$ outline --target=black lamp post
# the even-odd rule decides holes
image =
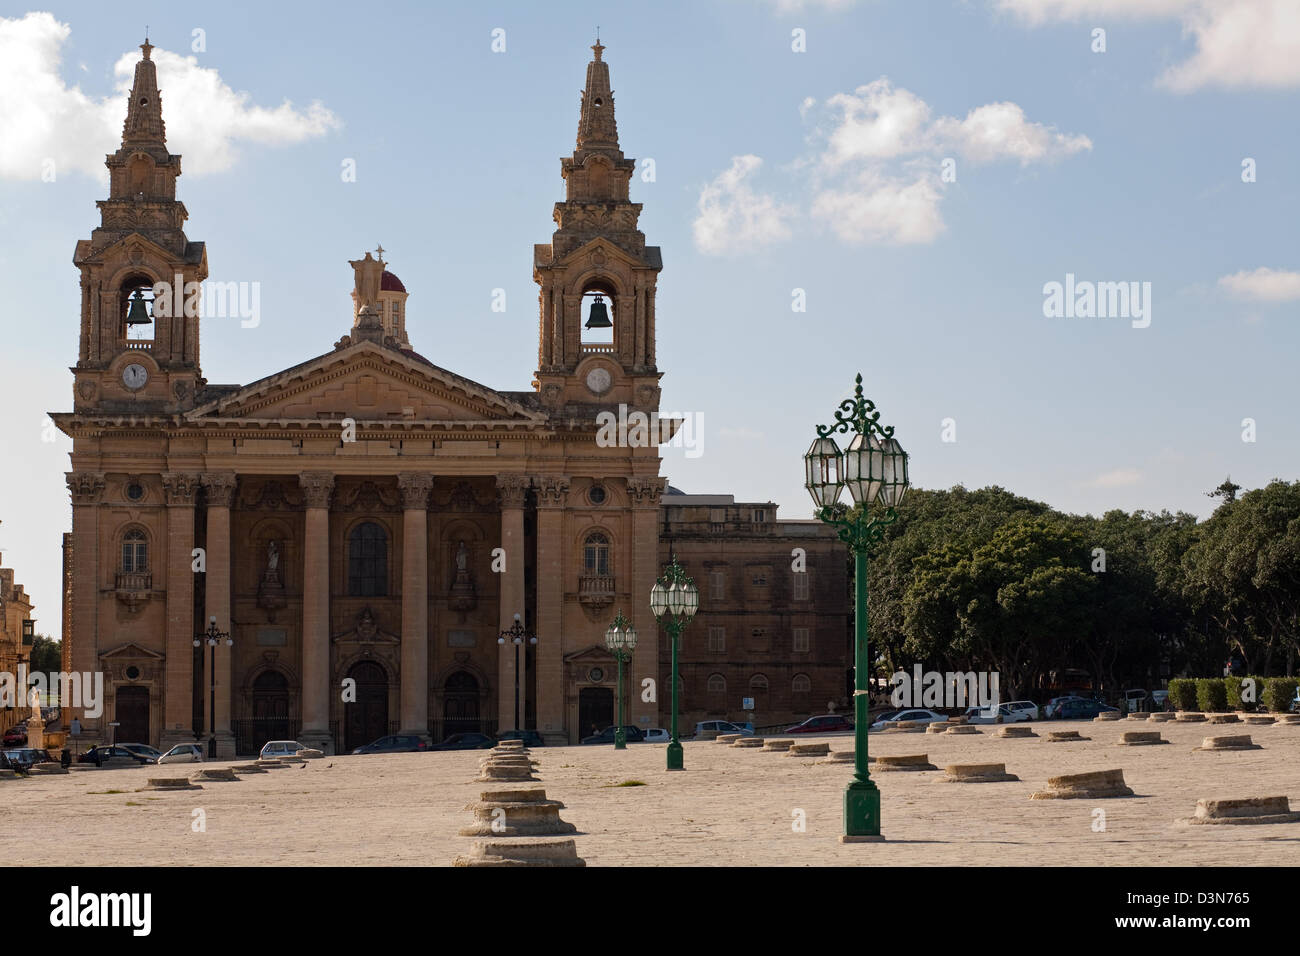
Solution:
[[[535,646],[537,642],[536,636],[528,635],[522,623],[520,613],[515,613],[514,622],[510,628],[501,632],[497,642],[503,646],[508,640],[515,645],[515,712],[518,730],[524,730],[525,719],[522,711],[521,696],[520,651],[525,642]]]
[[[208,753],[209,759],[216,759],[217,753],[217,743],[215,735],[215,656],[217,645],[223,641],[228,646],[233,646],[233,640],[229,632],[220,631],[217,627],[215,614],[210,619],[206,632],[200,634],[193,642],[194,647],[201,647],[201,641],[205,639],[211,650],[209,671],[210,677],[210,718],[209,729],[210,733]]]

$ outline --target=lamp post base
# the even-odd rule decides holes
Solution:
[[[625,733],[620,730],[620,731],[615,734],[614,743],[614,749],[619,750],[626,750],[626,738]]]
[[[869,838],[882,839],[880,832],[881,814],[880,793],[874,782],[854,780],[846,787],[844,799],[844,827],[845,839],[841,842],[866,842],[859,838]]]
[[[674,740],[667,746],[667,762],[666,769],[670,771],[684,769],[684,758],[683,749],[679,741]]]

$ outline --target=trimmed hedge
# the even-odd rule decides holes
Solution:
[[[1300,681],[1295,677],[1267,678],[1263,683],[1263,693],[1261,699],[1270,712],[1288,712]]]
[[[1223,678],[1204,678],[1196,680],[1196,701],[1199,710],[1207,712],[1221,712],[1228,710],[1227,699],[1227,693]]]
[[[1261,697],[1265,686],[1266,679],[1257,675],[1249,675],[1245,677],[1227,677],[1223,679],[1226,691],[1227,703],[1230,710],[1253,711],[1259,709]],[[1243,691],[1248,682],[1253,682],[1253,700],[1243,700]]]
[[[1189,711],[1197,709],[1197,683],[1194,679],[1178,678],[1169,681],[1168,690],[1169,700],[1175,709],[1181,711]]]

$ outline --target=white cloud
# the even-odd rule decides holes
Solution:
[[[1105,488],[1110,488],[1128,486],[1139,483],[1143,477],[1137,469],[1125,468],[1102,473],[1091,480],[1088,484],[1094,487]]]
[[[831,12],[846,10],[856,4],[859,0],[772,0],[777,13],[800,13],[810,9],[814,10],[819,9]]]
[[[1231,294],[1243,298],[1264,302],[1284,302],[1300,300],[1300,272],[1277,270],[1261,267],[1251,271],[1243,271],[1221,277],[1218,281],[1219,286]]]
[[[754,154],[733,157],[731,166],[703,188],[698,201],[699,214],[693,224],[694,242],[703,253],[718,255],[738,254],[790,238],[791,232],[788,221],[795,213],[795,208],[777,201],[773,196],[755,191],[747,180],[762,166],[762,159]]]
[[[72,29],[44,11],[10,19],[0,17],[0,155],[0,179],[39,179],[46,160],[53,160],[59,173],[70,170],[102,177],[104,156],[118,147],[138,51],[125,53],[114,63],[115,93],[96,98],[65,82],[60,73],[62,49]],[[317,137],[341,126],[339,119],[318,101],[300,110],[287,101],[274,108],[253,105],[250,93],[232,90],[215,69],[199,67],[197,59],[155,48],[151,57],[156,61],[170,149],[184,156],[186,172],[197,175],[226,171],[236,162],[239,143],[286,145]]]
[[[1196,50],[1187,60],[1166,69],[1157,79],[1158,84],[1175,92],[1187,92],[1206,87],[1243,88],[1286,88],[1300,86],[1300,4],[1293,0],[993,0],[997,9],[1015,14],[1029,25],[1037,26],[1054,21],[1080,21],[1085,19],[1148,20],[1178,20],[1185,35],[1193,38]]]
[[[817,194],[812,205],[813,216],[828,223],[833,233],[843,241],[900,244],[930,243],[946,229],[938,208],[942,195],[935,184],[935,176],[926,176],[910,181],[888,178],[875,171],[866,171],[848,188],[827,189]]]
[[[952,145],[958,153],[973,162],[991,162],[1000,159],[1017,159],[1023,167],[1032,162],[1051,160],[1093,148],[1091,141],[1086,135],[1069,135],[1058,132],[1052,127],[1027,121],[1023,109],[1013,102],[1000,102],[982,106],[970,111],[964,120],[943,117],[935,123],[935,132],[940,141]]]
[[[837,165],[860,159],[886,158],[919,151],[925,148],[929,133],[930,108],[921,98],[904,89],[894,89],[885,76],[850,93],[833,95],[827,102],[827,107],[839,114],[838,124],[829,135],[827,152],[823,158],[828,164]]]

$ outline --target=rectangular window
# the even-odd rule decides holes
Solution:
[[[808,600],[809,596],[809,584],[807,572],[794,572],[793,577],[793,600]]]
[[[710,626],[708,630],[708,650],[712,652],[721,652],[725,651],[725,628],[718,626]]]
[[[767,514],[765,509],[754,509],[752,513],[752,519],[753,523],[760,524],[767,522]]]
[[[793,628],[793,641],[792,648],[794,652],[807,653],[810,649],[810,637],[808,628]]]
[[[726,576],[724,571],[717,570],[710,572],[710,578],[711,598],[718,601],[725,600],[726,594]]]

